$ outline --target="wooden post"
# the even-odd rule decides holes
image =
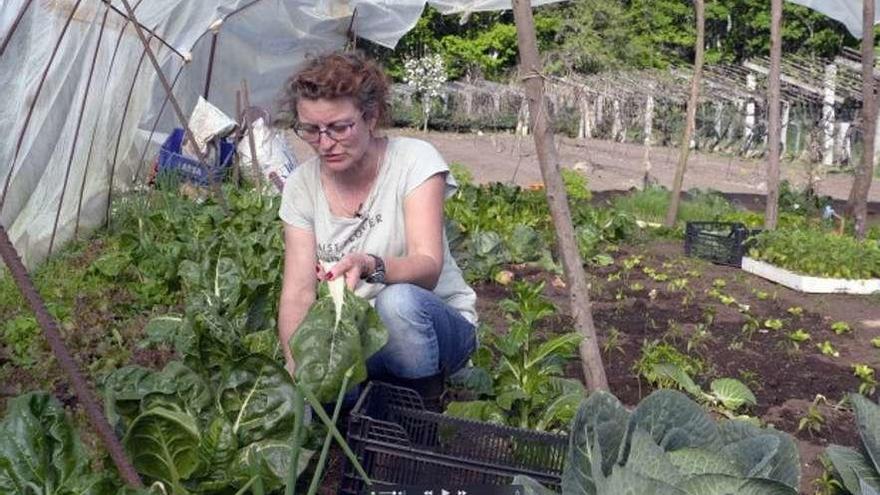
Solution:
[[[666,226],[672,228],[676,221],[683,181],[690,149],[691,136],[694,131],[703,66],[704,52],[705,23],[704,0],[693,0],[696,13],[697,31],[695,46],[695,57],[694,72],[691,87],[691,91],[687,107],[686,125],[682,136],[679,161],[676,170],[670,202],[665,223]]]
[[[864,149],[860,165],[856,171],[850,198],[853,209],[856,236],[861,240],[865,236],[867,216],[867,202],[873,176],[874,166],[875,139],[877,111],[876,95],[874,93],[875,85],[873,68],[875,59],[873,22],[875,10],[874,0],[863,0],[862,74],[863,88],[863,105],[862,109],[863,143]]]
[[[612,126],[611,137],[613,141],[623,141],[620,139],[622,131],[621,112],[621,107],[619,98],[615,98],[612,102]]]
[[[529,104],[538,159],[546,189],[547,197],[555,229],[570,297],[571,311],[578,328],[584,337],[579,348],[586,385],[589,390],[607,390],[608,386],[599,348],[591,312],[590,289],[576,242],[566,193],[559,171],[559,162],[551,124],[544,100],[543,78],[538,51],[530,0],[512,0],[520,55],[520,74],[524,83]]]
[[[764,228],[768,230],[774,230],[777,224],[778,214],[780,159],[781,122],[780,108],[781,50],[782,36],[781,36],[783,0],[771,0],[771,38],[768,98],[768,117],[769,151],[767,174],[767,191]]]
[[[242,88],[241,91],[244,117],[243,121],[246,127],[245,130],[248,136],[249,148],[251,155],[251,163],[259,196],[262,196],[262,172],[257,155],[257,150],[253,128],[253,122],[250,113],[249,87],[247,82],[244,78],[241,83]],[[264,122],[264,125],[268,125],[268,122]]]

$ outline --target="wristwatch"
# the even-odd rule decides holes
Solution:
[[[369,283],[378,284],[384,283],[385,279],[386,271],[384,262],[381,257],[372,254],[368,254],[368,256],[372,257],[374,261],[375,268],[373,272],[365,277],[365,281]]]

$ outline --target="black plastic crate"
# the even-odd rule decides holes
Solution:
[[[378,490],[397,485],[430,485],[451,487],[469,485],[510,485],[516,474],[527,475],[560,492],[561,476],[568,447],[567,436],[488,424],[452,417],[426,410],[419,395],[412,390],[372,381],[367,387],[350,415],[347,440],[373,483],[368,490]],[[367,487],[350,463],[346,462],[340,493],[360,495]]]
[[[736,222],[687,222],[685,236],[685,254],[725,265],[740,267],[744,256],[748,248],[748,238],[761,230],[750,230],[744,224]]]

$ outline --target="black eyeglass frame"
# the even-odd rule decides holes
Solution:
[[[321,135],[326,135],[328,139],[334,142],[339,142],[349,138],[352,130],[358,123],[357,120],[349,123],[342,123],[334,122],[327,126],[297,123],[293,128],[294,131],[300,138],[309,143],[319,143]],[[366,112],[361,112],[361,119],[365,118]],[[315,134],[309,138],[308,134]],[[304,125],[309,127],[307,130]]]

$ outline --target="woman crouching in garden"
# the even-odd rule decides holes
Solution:
[[[357,53],[333,53],[310,59],[289,81],[286,95],[295,119],[295,133],[313,148],[318,156],[296,169],[286,181],[279,214],[284,223],[285,248],[283,282],[279,314],[279,334],[289,373],[295,374],[296,368],[288,343],[316,298],[317,281],[342,278],[355,294],[373,302],[389,334],[387,344],[367,361],[368,378],[389,380],[423,390],[464,366],[475,347],[475,293],[467,284],[451,254],[443,227],[443,202],[457,187],[443,158],[433,146],[419,139],[380,136],[376,129],[389,118],[389,80],[379,65]]]

